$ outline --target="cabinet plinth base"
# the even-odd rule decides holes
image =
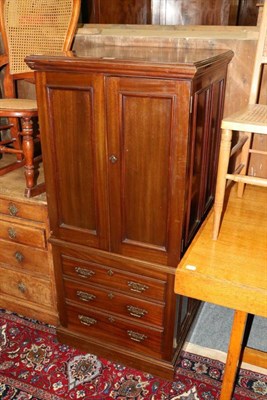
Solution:
[[[195,300],[187,311],[187,315],[181,327],[177,340],[172,359],[169,361],[163,359],[150,356],[140,352],[133,351],[129,348],[110,343],[109,341],[104,342],[90,336],[84,335],[61,326],[57,327],[57,339],[61,342],[87,352],[117,363],[121,363],[128,367],[131,367],[159,377],[163,379],[173,381],[176,367],[179,357],[182,348],[189,330],[195,318],[200,306],[201,302]]]
[[[57,337],[60,342],[73,346],[82,350],[102,357],[112,361],[121,363],[133,368],[150,373],[150,374],[155,375],[167,380],[173,380],[175,368],[175,362],[168,362],[166,361],[148,357],[143,354],[138,354],[124,348],[120,348],[109,343],[105,344],[98,341],[92,338],[84,338],[80,335],[65,329],[62,327],[57,328]]]

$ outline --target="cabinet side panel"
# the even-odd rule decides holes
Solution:
[[[205,215],[212,205],[214,198],[217,169],[218,159],[218,151],[220,135],[220,126],[222,114],[222,104],[224,97],[224,89],[225,79],[220,79],[195,93],[194,100],[194,108],[191,151],[190,155],[189,192],[189,200],[187,213],[186,232],[185,245],[187,246],[193,237],[202,222]]]
[[[209,118],[209,110],[210,88],[207,88],[195,94],[194,103],[195,112],[193,118],[193,130],[190,160],[190,167],[189,204],[186,227],[186,244],[192,238],[194,233],[200,224],[201,216],[201,210],[202,208],[200,203],[204,185],[205,173],[205,162],[204,158],[205,152],[205,142],[208,128]]]
[[[222,113],[223,108],[222,108],[224,84],[224,79],[214,83],[212,87],[212,94],[210,116],[210,126],[207,149],[206,157],[207,161],[206,164],[207,168],[206,175],[206,182],[204,194],[203,205],[203,212],[205,213],[209,208],[214,199],[215,193],[215,188],[217,172],[219,147],[220,143],[220,128]]]

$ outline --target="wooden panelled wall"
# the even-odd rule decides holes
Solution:
[[[182,25],[256,25],[257,17],[257,4],[260,0],[189,0],[151,0],[82,0],[82,19],[84,23],[141,24]]]

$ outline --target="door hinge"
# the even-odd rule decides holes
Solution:
[[[193,96],[191,96],[190,99],[190,105],[189,108],[190,106],[189,110],[190,115],[191,114],[193,110]]]
[[[183,254],[184,250],[184,239],[182,239],[181,242],[181,249],[180,253]]]

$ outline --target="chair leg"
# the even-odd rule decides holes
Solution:
[[[221,139],[218,170],[216,189],[214,208],[214,215],[213,234],[212,236],[213,240],[217,240],[221,221],[222,210],[223,212],[223,206],[225,194],[226,184],[226,176],[228,168],[231,148],[232,134],[232,130],[223,130]]]
[[[19,133],[20,131],[18,118],[9,118],[9,122],[12,126],[10,129],[10,133],[12,138],[14,139],[13,144],[14,149],[19,150],[21,150],[22,146],[20,139]],[[24,155],[18,152],[16,155],[17,161],[21,163],[23,160]]]
[[[245,133],[248,138],[244,145],[243,145],[241,153],[241,159],[240,161],[243,166],[243,168],[240,172],[240,175],[246,175],[247,173],[249,157],[249,151],[251,147],[252,137],[252,133],[248,132]],[[240,199],[243,195],[245,184],[241,182],[238,182],[237,189],[237,195]]]
[[[235,311],[228,351],[226,363],[221,391],[220,400],[232,400],[232,393],[234,388],[234,384],[237,371],[240,362],[243,340],[244,333],[246,326],[247,319],[248,313],[241,311]]]
[[[15,156],[13,162],[6,163],[2,163],[0,170],[0,176],[4,175],[7,173],[24,166],[24,157],[23,153],[21,140],[19,127],[18,118],[9,118],[4,125],[1,121],[0,130],[0,154],[12,154]],[[4,135],[4,132],[8,132],[9,129],[9,133],[6,134],[8,135]]]
[[[34,161],[33,163],[34,155],[34,151],[33,132],[32,121],[30,117],[22,118],[22,131],[21,133],[23,137],[22,144],[23,151],[25,159],[25,166],[24,164],[25,172],[26,185],[25,194],[26,197],[30,197],[31,190],[34,186]]]

